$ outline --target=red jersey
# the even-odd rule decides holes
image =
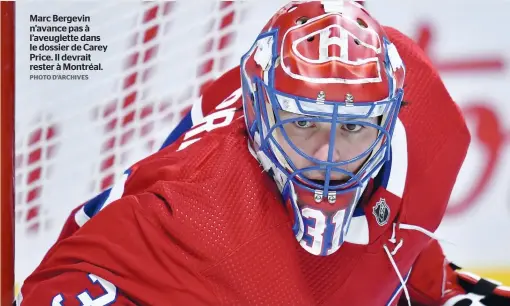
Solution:
[[[292,230],[292,222],[274,182],[248,150],[248,139],[242,111],[239,68],[231,70],[209,87],[200,106],[190,112],[199,122],[180,137],[178,141],[133,166],[124,185],[111,191],[123,197],[106,205],[91,220],[79,221],[79,207],[67,223],[61,236],[31,276],[25,281],[18,299],[22,305],[250,305],[397,305],[405,282],[414,305],[441,305],[448,296],[464,291],[450,278],[453,272],[436,241],[430,237],[440,223],[457,176],[468,149],[470,138],[462,115],[445,88],[437,72],[416,44],[395,29],[385,28],[389,37],[397,47],[407,69],[407,82],[405,99],[410,104],[401,110],[400,118],[406,137],[406,174],[402,182],[402,195],[396,195],[383,185],[374,185],[371,196],[360,203],[358,225],[349,231],[352,235],[337,252],[325,257],[312,255],[299,246]],[[397,171],[401,160],[392,163],[392,171]]]

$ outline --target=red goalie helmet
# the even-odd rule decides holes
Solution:
[[[358,3],[351,1],[310,1],[306,2],[292,2],[280,9],[270,20],[257,38],[251,49],[241,59],[241,69],[245,118],[251,141],[251,146],[259,160],[275,179],[289,208],[294,212],[295,221],[294,230],[298,240],[306,240],[302,245],[311,252],[318,255],[330,254],[339,248],[346,234],[357,203],[369,180],[377,175],[378,171],[389,158],[391,138],[402,100],[405,69],[396,48],[388,39],[381,25]],[[316,241],[317,237],[308,238],[306,222],[312,217],[316,228],[332,237],[320,236],[320,243]],[[339,226],[343,230],[328,229],[328,226]]]

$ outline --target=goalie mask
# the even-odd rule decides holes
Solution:
[[[404,68],[395,46],[389,41],[381,25],[369,15],[362,6],[350,1],[311,1],[307,2],[292,2],[278,11],[264,28],[249,51],[241,59],[241,73],[245,118],[250,140],[250,150],[274,179],[293,218],[294,234],[302,247],[314,255],[328,255],[338,250],[345,240],[354,211],[370,179],[375,178],[385,161],[389,159],[391,139],[403,96]]]

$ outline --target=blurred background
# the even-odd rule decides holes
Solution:
[[[33,270],[56,238],[65,219],[73,208],[114,183],[126,167],[157,149],[165,137],[200,94],[201,88],[225,71],[238,63],[241,54],[247,50],[266,21],[286,1],[276,0],[241,1],[188,0],[160,2],[98,0],[94,1],[46,1],[16,1],[16,133],[15,137],[16,147],[16,258],[15,267],[16,279],[19,283]],[[500,0],[445,0],[412,1],[387,0],[364,2],[368,9],[384,24],[396,27],[418,42],[438,68],[449,90],[464,112],[473,137],[469,153],[458,180],[444,221],[437,232],[450,259],[465,268],[510,285],[510,128],[510,102],[510,37],[505,29],[510,28],[510,1]],[[91,63],[101,63],[104,70],[93,72],[70,72],[77,75],[87,74],[87,80],[30,80],[29,53],[31,27],[39,23],[30,22],[30,14],[45,15],[90,16],[90,22],[69,24],[91,27],[87,35],[98,35],[108,48],[106,52],[91,52]],[[52,55],[56,52],[36,52]],[[48,72],[53,76],[62,72]]]

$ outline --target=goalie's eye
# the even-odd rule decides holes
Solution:
[[[314,127],[315,126],[313,122],[304,120],[297,120],[299,121],[295,121],[294,123],[297,127],[305,129],[304,128]]]
[[[363,128],[365,128],[361,125],[355,124],[344,124],[343,126],[342,124],[342,129],[343,129],[348,132],[355,133],[359,131]]]

